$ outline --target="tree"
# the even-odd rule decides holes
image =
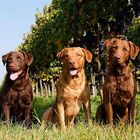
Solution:
[[[56,53],[64,47],[68,45],[75,46],[79,46],[84,47],[90,50],[96,56],[91,64],[93,69],[91,72],[96,72],[96,69],[102,68],[99,59],[101,54],[103,54],[98,51],[102,51],[102,41],[103,39],[112,35],[121,34],[128,36],[131,40],[131,35],[135,33],[128,32],[129,27],[131,24],[134,32],[136,31],[133,26],[134,22],[134,18],[140,14],[139,10],[140,5],[138,0],[134,0],[130,1],[126,0],[114,0],[110,1],[96,0],[53,0],[49,6],[45,6],[42,13],[38,12],[36,15],[36,22],[31,28],[31,32],[28,34],[26,34],[23,42],[18,49],[28,52],[32,53],[34,56],[34,61],[31,67],[31,72],[35,77],[45,79],[50,79],[53,75],[58,76],[60,69],[59,64],[56,58]],[[137,32],[137,40],[134,40],[134,42],[139,43],[140,39],[138,39],[140,32]]]

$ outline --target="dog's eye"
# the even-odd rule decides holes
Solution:
[[[12,58],[8,58],[8,61],[9,63],[12,62]]]
[[[67,55],[66,53],[65,58],[68,58],[68,54]]]
[[[19,62],[21,59],[21,57],[18,56],[17,59]]]
[[[127,48],[123,48],[123,51],[128,51]]]
[[[112,46],[112,49],[117,49],[117,46]]]
[[[76,53],[77,56],[83,56],[79,53]]]

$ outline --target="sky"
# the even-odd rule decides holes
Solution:
[[[4,0],[0,2],[0,82],[2,81],[6,73],[5,67],[2,62],[2,56],[7,53],[14,50],[22,43],[24,34],[25,34],[30,31],[30,29],[31,25],[35,23],[35,15],[38,11],[42,12],[45,5],[49,5],[52,1],[53,0]]]

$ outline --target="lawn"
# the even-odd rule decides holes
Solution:
[[[103,126],[98,124],[94,121],[92,126],[88,126],[84,121],[84,114],[82,109],[77,117],[78,123],[71,127],[65,131],[61,131],[57,128],[55,126],[46,128],[45,130],[41,130],[39,126],[39,123],[41,119],[42,115],[46,108],[47,108],[52,105],[54,101],[54,97],[50,97],[47,99],[44,97],[34,97],[33,112],[33,123],[32,128],[28,129],[27,128],[17,124],[11,125],[13,124],[6,125],[2,125],[4,124],[0,123],[0,140],[136,140],[140,139],[140,123],[139,125],[140,119],[140,97],[138,94],[137,97],[137,103],[136,105],[137,109],[137,113],[136,124],[133,125],[135,126],[127,125],[123,125],[119,124],[115,126],[111,126],[107,125]],[[101,102],[100,101],[99,97],[93,97],[91,98],[92,110],[93,118],[94,118],[96,110],[97,105]]]

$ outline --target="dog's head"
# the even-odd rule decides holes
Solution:
[[[32,62],[33,60],[33,56],[30,54],[28,54],[24,52],[16,51],[12,51],[14,52],[10,52],[2,56],[2,60],[5,65],[6,63],[6,69],[9,75],[10,75],[10,79],[14,81],[15,80],[20,76],[18,75],[21,75],[23,71],[25,71]]]
[[[108,39],[104,41],[104,44],[109,55],[109,61],[113,63],[114,64],[120,65],[125,63],[128,62],[129,58],[133,59],[134,60],[138,54],[140,50],[138,46],[137,46],[133,43],[130,41],[120,39],[114,38],[110,38],[112,39]]]
[[[91,52],[90,52],[87,50],[83,48],[77,47],[73,47],[71,48],[65,48],[57,54],[57,57],[63,59],[63,64],[65,68],[69,71],[71,76],[74,76],[78,74],[78,72],[82,71],[80,70],[83,69],[85,60],[85,59],[89,62],[91,62],[92,58],[92,56]]]

